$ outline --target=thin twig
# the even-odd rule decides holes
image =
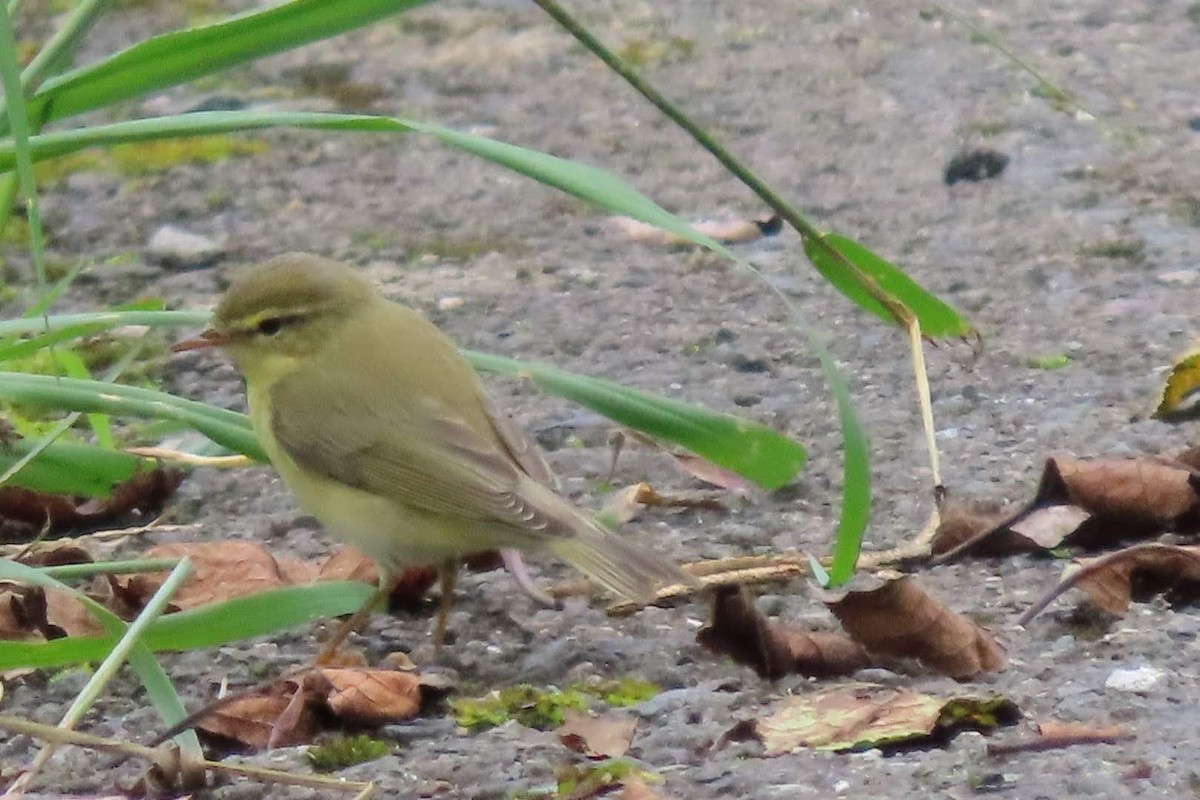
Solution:
[[[186,465],[225,469],[255,466],[260,463],[244,455],[208,456],[194,454],[162,447],[126,447],[125,452],[142,457]]]
[[[114,740],[34,722],[9,715],[0,715],[0,728],[60,745],[69,744],[106,752],[112,752],[155,762],[160,760],[161,750],[134,743]],[[242,776],[263,782],[320,789],[332,789],[345,792],[359,792],[354,799],[373,797],[374,784],[312,775],[297,775],[267,768],[210,761],[206,759],[200,759],[195,764],[208,770]],[[8,798],[8,792],[0,800]]]
[[[1113,744],[1134,739],[1135,735],[1123,726],[1118,725],[1087,731],[1081,731],[1072,733],[1043,735],[1031,739],[1009,743],[988,743],[987,755],[995,757],[1028,752],[1039,752],[1084,744]]]

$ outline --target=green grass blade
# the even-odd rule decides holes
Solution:
[[[15,40],[11,18],[5,5],[0,5],[0,84],[4,85],[5,107],[12,134],[11,142],[18,185],[27,202],[26,216],[29,230],[31,259],[33,263],[39,294],[44,294],[46,287],[46,280],[44,260],[44,239],[36,190],[36,183],[32,167],[30,117],[25,107],[23,90],[17,61]],[[3,208],[3,216],[6,221],[11,208]]]
[[[886,293],[897,300],[919,320],[922,333],[929,337],[966,336],[974,332],[969,323],[950,306],[927,291],[897,267],[856,241],[836,233],[826,233],[819,240],[840,254],[870,278]],[[889,323],[893,323],[896,317],[861,286],[846,270],[837,258],[812,238],[804,238],[804,249],[810,260],[821,274],[844,295],[862,308]]]
[[[46,319],[19,319],[0,321],[0,337],[43,332],[56,332],[75,327],[88,329],[79,335],[86,335],[121,326],[174,327],[199,327],[207,324],[212,314],[206,311],[108,311],[53,315]]]
[[[542,390],[570,399],[624,425],[683,447],[768,489],[776,489],[792,480],[805,463],[805,452],[802,446],[766,426],[729,415],[719,414],[691,405],[637,391],[605,380],[577,375],[553,367],[465,350],[465,355],[477,369],[530,378]]]
[[[792,479],[805,463],[806,453],[801,445],[766,426],[692,405],[640,392],[606,380],[578,375],[546,365],[538,365],[493,355],[463,351],[479,370],[531,377],[544,391],[566,397],[625,425],[686,448],[767,488],[777,488]],[[259,460],[266,460],[244,415],[159,392],[132,387],[29,375],[16,372],[0,372],[0,400],[63,410],[92,410],[185,422],[223,446]],[[200,312],[139,312],[135,311],[51,316],[46,323],[52,332],[85,326],[138,324],[174,327],[206,323],[209,314]],[[0,335],[24,332],[32,321],[13,320],[0,324]]]
[[[735,260],[734,254],[718,242],[693,230],[686,222],[671,214],[616,176],[604,170],[491,139],[438,126],[399,118],[340,114],[246,112],[233,111],[197,113],[140,120],[39,135],[30,140],[34,160],[43,160],[90,148],[148,140],[283,127],[375,133],[420,133],[532,178],[614,212],[644,221]],[[0,171],[11,169],[14,160],[12,141],[0,141]]]
[[[102,660],[124,634],[128,626],[122,620],[86,595],[34,568],[6,559],[0,559],[0,579],[31,585],[62,590],[74,596],[100,621],[109,635],[86,640],[93,643],[86,656],[80,659],[43,664],[22,661],[26,655],[38,655],[38,651],[26,649],[37,645],[0,641],[0,669],[27,668],[81,663]],[[131,651],[129,661],[166,724],[170,726],[184,719],[188,714],[165,672],[154,657],[144,638]],[[188,747],[198,750],[199,743],[193,732],[186,732]],[[48,645],[69,641],[69,638],[43,644]]]
[[[152,651],[182,651],[214,647],[302,625],[321,618],[353,613],[375,592],[375,587],[358,582],[322,582],[310,585],[287,587],[165,616],[152,623],[143,638],[143,645]],[[72,637],[41,643],[0,642],[0,669],[53,667],[98,660],[112,647],[116,637]]]
[[[21,82],[26,91],[37,84],[45,75],[59,71],[70,63],[74,56],[78,43],[91,28],[95,20],[112,0],[80,0],[64,23],[44,45],[21,73]]]
[[[0,343],[0,362],[26,358],[44,349],[63,342],[85,337],[106,330],[105,325],[89,324],[66,327],[28,339],[14,341],[10,344]],[[36,329],[45,330],[45,325],[38,319]]]
[[[86,263],[82,261],[77,264],[65,275],[56,282],[54,286],[41,293],[36,302],[20,316],[27,318],[35,318],[44,316],[48,311],[50,307],[70,286],[82,271]]]
[[[32,101],[47,123],[143,95],[149,92],[194,80],[250,61],[357,28],[424,3],[429,0],[296,0],[206,25],[152,37],[99,62],[81,67],[48,80],[33,94]]]
[[[68,377],[80,380],[91,380],[92,376],[81,358],[74,351],[67,349],[57,349],[52,351],[54,359]],[[103,413],[87,413],[88,424],[92,427],[98,446],[111,449],[115,446],[108,416]]]
[[[28,404],[42,408],[134,416],[183,422],[224,447],[260,461],[267,460],[244,415],[153,390],[102,382],[0,371],[0,401]]]

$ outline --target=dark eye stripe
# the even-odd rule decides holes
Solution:
[[[257,333],[269,336],[273,336],[285,327],[296,323],[304,319],[304,315],[284,315],[275,317],[269,317],[262,320],[256,325],[255,330]]]

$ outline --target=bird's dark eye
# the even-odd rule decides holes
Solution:
[[[274,336],[283,328],[285,320],[281,317],[270,317],[262,320],[257,324],[256,329],[258,333],[268,336]]]

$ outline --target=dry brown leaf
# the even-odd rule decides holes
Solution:
[[[1130,548],[1100,559],[1080,560],[1080,568],[1085,574],[1075,584],[1087,593],[1094,604],[1118,616],[1126,614],[1137,588],[1144,596],[1170,590],[1192,596],[1200,595],[1200,547],[1159,544],[1151,544]]]
[[[93,613],[74,594],[58,589],[50,588],[45,590],[46,598],[46,618],[52,630],[61,631],[57,636],[49,636],[46,638],[59,638],[59,636],[101,636],[106,634],[106,630]]]
[[[937,528],[930,543],[930,553],[935,556],[945,554],[995,528],[1012,513],[1007,506],[995,501],[981,499],[948,497],[939,510],[939,518]],[[989,543],[993,549],[976,551],[981,556],[1013,552],[1008,548],[1015,543],[1004,541]]]
[[[691,453],[680,451],[673,451],[669,453],[673,460],[687,473],[700,480],[731,492],[742,497],[751,497],[755,492],[755,487],[751,482],[739,475],[716,465],[706,459]]]
[[[659,792],[638,777],[632,777],[625,780],[622,785],[622,792],[616,796],[616,800],[672,800],[671,796]]]
[[[862,647],[844,635],[827,632],[808,632],[790,629],[766,619],[754,606],[747,592],[740,587],[722,586],[713,590],[713,610],[710,622],[697,634],[697,642],[711,651],[728,656],[738,663],[750,666],[762,677],[773,680],[791,673],[820,677],[850,674],[871,664],[871,660]]]
[[[330,669],[313,669],[301,675],[289,676],[253,695],[235,699],[217,706],[198,720],[197,727],[207,733],[225,738],[255,749],[310,743],[318,732],[318,720],[334,721],[341,726],[381,725],[408,720],[418,713],[426,696],[444,693],[445,687],[424,683],[414,673],[377,669]]]
[[[244,541],[209,542],[168,544],[152,547],[143,555],[147,558],[174,558],[191,557],[194,573],[172,598],[170,605],[174,610],[182,610],[261,592],[291,584],[287,573],[297,569],[284,570],[263,545]],[[117,581],[127,595],[144,603],[161,585],[167,576],[166,572],[133,575]]]
[[[422,699],[421,678],[412,672],[372,669],[321,669],[313,672],[327,683],[322,688],[324,705],[339,719],[351,724],[379,725],[403,721],[412,718],[419,711]]]
[[[614,493],[608,500],[598,516],[608,525],[617,526],[624,524],[637,517],[641,510],[648,507],[661,508],[696,509],[725,512],[729,509],[717,499],[708,497],[692,497],[660,494],[650,484],[642,482],[628,486]]]
[[[270,742],[279,747],[310,743],[317,732],[314,715],[307,701],[307,691],[301,683],[290,680],[272,687],[271,693],[236,699],[201,717],[197,722],[197,728],[205,733],[235,742],[256,750],[265,750]],[[297,693],[302,693],[301,714],[288,716],[291,724],[285,727],[277,724],[292,707]]]
[[[343,545],[336,548],[319,567],[317,571],[317,580],[340,581],[356,581],[374,585],[378,584],[379,575],[376,563],[356,548],[348,545]]]
[[[1060,457],[1048,460],[1039,494],[1045,501],[1053,498],[1079,506],[1095,516],[1105,515],[1167,526],[1195,509],[1200,499],[1197,494],[1197,477],[1185,468],[1169,461],[1149,458],[1103,459],[1080,459]]]
[[[37,542],[30,545],[23,552],[17,560],[22,564],[35,567],[50,567],[77,564],[92,563],[96,560],[89,551],[80,545],[70,540],[62,540],[54,542]]]
[[[890,658],[915,659],[927,668],[960,680],[965,680],[986,672],[1000,671],[1004,666],[1002,650],[991,634],[967,618],[950,610],[923,590],[911,576],[904,576],[864,590],[853,590],[828,594],[826,604],[839,620],[847,633],[869,653]],[[879,579],[863,576],[855,582],[879,583]]]
[[[938,720],[945,701],[902,688],[852,682],[787,698],[768,716],[755,722],[755,733],[764,745],[764,756],[783,755],[798,748],[845,750],[861,745],[871,746],[931,734]]]
[[[104,500],[46,493],[20,487],[6,486],[0,488],[0,518],[25,523],[40,531],[47,524],[51,534],[83,527],[94,528],[136,512],[145,516],[156,515],[178,487],[183,475],[181,471],[163,467],[157,467],[139,473],[115,487],[111,496]]]
[[[1135,596],[1144,597],[1168,591],[1181,597],[1191,598],[1200,595],[1200,547],[1163,544],[1143,544],[1133,546],[1098,558],[1078,560],[1057,585],[1022,615],[1018,623],[1025,626],[1068,589],[1076,587],[1085,591],[1096,606],[1116,616],[1124,616]]]
[[[35,629],[30,626],[23,608],[24,598],[20,587],[7,584],[0,584],[0,641],[37,641],[43,638]]]
[[[763,237],[776,235],[782,228],[782,220],[776,215],[759,220],[738,219],[732,218],[697,220],[690,223],[693,229],[724,244],[746,243]],[[611,223],[620,232],[635,242],[664,246],[679,246],[692,244],[689,240],[679,235],[629,217],[618,216],[611,218]]]
[[[989,730],[1001,725],[1014,724],[1021,714],[1015,705],[1002,697],[945,699],[917,693],[905,688],[852,682],[788,698],[775,707],[771,714],[753,723],[753,734],[763,742],[765,755],[772,756],[788,753],[800,747],[839,751],[872,747],[911,745],[935,737],[942,742],[960,730]]]
[[[1163,531],[1195,528],[1200,517],[1200,475],[1181,462],[1157,457],[1082,459],[1063,456],[1047,459],[1035,497],[1025,508],[991,528],[950,548],[940,550],[933,562],[942,563],[967,553],[994,554],[1007,550],[1052,549],[1064,544],[1095,548],[1109,546],[1118,541],[1144,538]]]
[[[0,641],[48,641],[74,635],[85,636],[103,635],[105,631],[95,617],[77,597],[65,590],[10,584],[0,584]]]
[[[1036,509],[1006,527],[1020,540],[1019,550],[1051,550],[1060,546],[1065,542],[1070,543],[1072,534],[1076,533],[1092,516],[1089,512],[1075,505],[1055,505]]]
[[[1194,470],[1200,470],[1200,445],[1189,447],[1175,456],[1175,460],[1184,466]]]
[[[587,713],[568,710],[565,714],[565,722],[556,730],[560,740],[567,748],[592,758],[617,758],[623,756],[629,748],[638,722],[636,717],[615,712],[593,716]]]

